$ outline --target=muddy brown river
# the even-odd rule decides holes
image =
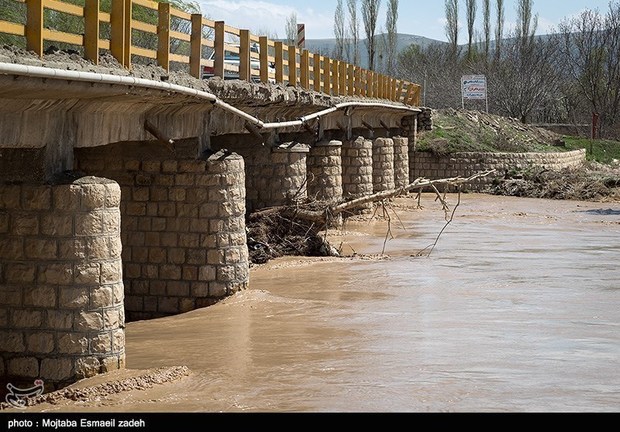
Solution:
[[[386,237],[387,221],[351,222],[336,240],[346,254],[359,254],[355,259],[282,259],[252,270],[251,288],[215,306],[175,317],[127,324],[127,371],[187,365],[191,373],[180,380],[85,402],[70,402],[29,408],[34,411],[207,412],[620,412],[620,203],[594,203],[469,195],[463,195],[454,217],[430,255],[418,253],[434,242],[445,223],[441,205],[430,196],[423,197],[421,210],[412,208],[411,199],[399,199],[391,217],[391,236]],[[383,252],[390,258],[365,257]],[[456,205],[457,195],[448,196],[451,206]]]

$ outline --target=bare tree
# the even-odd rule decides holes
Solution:
[[[375,59],[377,46],[376,43],[376,27],[380,8],[381,0],[362,0],[361,5],[361,9],[364,26],[366,37],[366,44],[368,53],[369,63],[368,67],[371,71],[375,69]]]
[[[490,51],[491,33],[491,15],[490,0],[483,0],[483,47],[484,51],[485,59],[489,58]]]
[[[387,36],[386,45],[386,63],[385,68],[387,74],[392,75],[394,74],[396,67],[396,60],[398,36],[397,30],[398,12],[399,0],[388,0],[388,4],[386,22],[386,32]]]
[[[496,5],[497,18],[495,34],[495,58],[497,62],[501,57],[502,43],[504,36],[505,12],[504,0],[497,0]]]
[[[466,0],[466,14],[468,37],[468,47],[467,56],[470,60],[473,56],[473,46],[475,26],[475,22],[477,10],[477,4],[476,0]]]
[[[287,19],[285,27],[286,37],[289,45],[296,45],[297,33],[297,16],[296,12],[292,12]]]
[[[533,0],[518,0],[517,7],[517,23],[515,35],[518,43],[523,51],[523,55],[526,55],[528,50],[530,49],[533,44],[538,22],[538,15],[533,15]]]
[[[358,65],[360,61],[359,40],[359,26],[360,28],[359,19],[357,5],[357,0],[347,0],[348,12],[349,20],[348,31],[350,38],[350,55],[348,56],[348,60],[355,65]]]
[[[445,30],[449,45],[450,45],[452,52],[453,59],[456,59],[458,54],[458,37],[459,31],[458,14],[459,16],[458,0],[445,0],[445,5],[446,21]]]
[[[563,22],[559,28],[559,36],[561,40],[562,68],[573,87],[577,87],[580,91],[580,95],[588,102],[589,109],[600,116],[600,122],[599,136],[603,135],[606,129],[611,127],[620,120],[620,3],[610,4],[609,10],[604,16],[598,11],[586,10],[577,17]]]
[[[337,3],[334,15],[334,34],[336,43],[333,55],[336,59],[340,60],[344,60],[346,34],[345,25],[345,16],[343,4],[343,0],[338,0]]]
[[[493,68],[491,85],[494,93],[494,101],[498,110],[499,114],[517,118],[524,123],[530,122],[535,110],[557,105],[560,92],[558,88],[560,83],[557,65],[553,60],[557,58],[558,48],[555,40],[532,39],[526,49],[517,36],[519,30],[515,30],[514,34],[504,43],[502,58]]]

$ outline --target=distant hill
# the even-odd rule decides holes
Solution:
[[[423,48],[435,43],[444,44],[447,42],[432,39],[421,36],[408,34],[398,34],[397,43],[397,52],[401,51],[413,44],[419,45]],[[336,39],[333,38],[329,39],[306,39],[306,48],[311,52],[329,56],[333,55],[336,45]],[[362,67],[368,67],[368,56],[366,50],[366,39],[362,39],[360,42],[360,49],[361,63]],[[379,38],[386,36],[383,34],[378,34]]]

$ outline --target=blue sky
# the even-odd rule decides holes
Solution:
[[[203,15],[215,20],[222,20],[234,27],[251,30],[255,34],[266,34],[272,37],[285,37],[285,21],[294,11],[297,15],[298,22],[306,24],[306,38],[311,39],[333,38],[333,22],[336,0],[197,0],[201,6]],[[444,0],[399,0],[399,11],[398,32],[403,33],[414,34],[445,41],[444,22]],[[539,34],[548,33],[565,18],[577,15],[585,9],[598,9],[602,12],[607,12],[610,0],[533,0],[534,12],[539,15]],[[515,20],[516,0],[505,0],[506,26],[510,29]],[[464,0],[460,0],[461,16],[461,39],[465,37]],[[382,7],[378,27],[384,27],[386,0],[382,0]],[[481,26],[482,18],[478,18],[477,27]],[[478,0],[479,16],[482,1]],[[491,0],[493,15],[495,1]]]

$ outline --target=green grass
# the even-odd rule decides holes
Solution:
[[[620,160],[620,141],[600,140],[593,140],[584,138],[572,137],[562,137],[566,143],[566,149],[569,150],[586,149],[588,160],[595,161],[601,163],[608,164],[616,160]]]

